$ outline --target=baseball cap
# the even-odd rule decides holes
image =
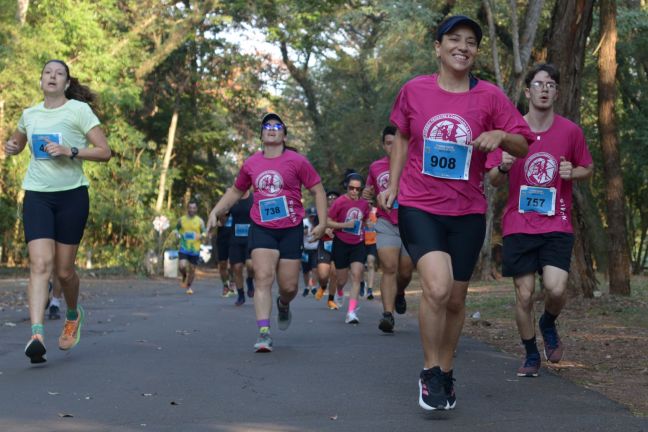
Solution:
[[[309,208],[308,208],[306,213],[308,217],[309,216],[316,216],[317,214],[316,208],[315,207],[311,207]]]
[[[479,45],[482,39],[483,35],[482,30],[479,24],[466,16],[462,15],[458,15],[447,18],[439,24],[436,34],[436,40],[441,42],[443,35],[447,33],[457,26],[460,25],[465,25],[471,28],[475,33],[477,40],[477,44]]]

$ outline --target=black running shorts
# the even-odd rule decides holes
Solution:
[[[333,259],[336,269],[344,269],[349,267],[351,263],[358,262],[364,265],[366,258],[366,248],[364,242],[359,243],[354,245],[345,243],[335,236],[333,247]]]
[[[219,227],[217,233],[217,239],[216,243],[217,245],[217,255],[218,261],[227,261],[229,258],[230,244],[230,240],[232,233],[232,228],[226,227]]]
[[[89,200],[88,189],[85,185],[71,190],[52,192],[46,192],[26,191],[23,206],[23,220],[25,239],[27,243],[37,239],[52,239],[59,243],[71,245],[78,245],[82,239],[89,212]]]
[[[250,252],[258,248],[273,249],[278,250],[280,254],[280,259],[294,259],[301,260],[301,256],[303,237],[303,227],[301,223],[293,227],[278,229],[265,228],[252,222],[249,233],[249,246]]]
[[[433,215],[417,208],[402,206],[399,207],[399,228],[402,239],[415,265],[421,257],[430,252],[439,251],[448,253],[451,258],[454,280],[465,282],[470,280],[480,252],[485,236],[485,216],[481,214],[473,214],[458,216]]]
[[[573,234],[560,232],[553,232],[541,234],[513,234],[503,237],[503,276],[514,277],[530,274],[537,272],[541,274],[544,266],[553,266],[569,272],[574,238]]]
[[[332,260],[333,240],[320,240],[318,244],[317,255],[317,264],[330,264]]]
[[[199,265],[199,255],[191,255],[180,252],[179,251],[178,256],[179,261],[185,260],[189,262],[191,264],[195,266]]]
[[[230,264],[234,264],[243,263],[250,258],[250,252],[248,242],[248,237],[239,237],[231,236],[229,244],[229,251],[228,255]]]
[[[304,249],[302,252],[302,259],[301,264],[303,273],[306,274],[317,267],[317,249],[308,250],[310,249]]]

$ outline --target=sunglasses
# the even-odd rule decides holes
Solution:
[[[361,191],[362,188],[360,187],[348,186],[348,190],[353,191],[359,191],[357,192]]]
[[[282,130],[284,129],[284,125],[280,123],[274,124],[273,124],[266,123],[262,125],[262,128],[265,130],[278,130],[276,131]]]

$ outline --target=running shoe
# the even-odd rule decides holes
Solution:
[[[454,383],[455,379],[453,377],[453,372],[451,371],[447,373],[442,372],[443,378],[443,382],[444,390],[446,394],[448,409],[453,410],[456,406],[456,395],[454,389]]]
[[[396,298],[395,299],[395,311],[399,314],[403,314],[406,312],[407,308],[407,303],[404,294],[397,294]]]
[[[258,353],[272,352],[273,342],[269,332],[260,332],[256,342],[254,346],[255,351]]]
[[[250,279],[246,279],[247,289],[247,294],[248,298],[253,298],[255,290],[254,285],[252,278],[248,278]]]
[[[364,280],[360,282],[360,289],[359,293],[360,297],[364,297],[365,293],[365,288],[366,284]]]
[[[534,353],[532,354],[527,354],[523,363],[518,369],[517,374],[518,377],[537,377],[540,369],[541,362],[540,353]]]
[[[546,360],[552,363],[556,363],[560,362],[563,356],[564,351],[564,347],[558,334],[556,327],[552,327],[544,328],[540,327],[541,332],[544,342],[544,354]]]
[[[243,296],[239,296],[236,301],[235,304],[235,306],[242,306],[245,302],[245,297]]]
[[[449,401],[444,386],[444,382],[442,373],[439,367],[437,366],[430,369],[421,371],[419,382],[419,405],[424,409],[428,411],[439,410],[447,410],[449,407]]]
[[[311,294],[315,295],[317,292],[318,288],[314,287],[316,286],[311,286],[310,290]]]
[[[394,318],[392,313],[388,312],[384,312],[382,317],[379,323],[379,329],[385,333],[393,333],[393,331],[395,324]]]
[[[54,305],[50,305],[48,309],[48,319],[51,320],[59,320],[61,317],[60,313],[60,309],[58,306]]]
[[[247,293],[248,298],[253,298],[255,293],[255,290],[253,286],[248,288]]]
[[[359,320],[355,312],[356,311],[349,311],[346,316],[345,323],[350,324],[358,324],[359,322]]]
[[[186,294],[189,295],[191,295],[195,292],[191,289],[193,288],[188,287],[186,290]]]
[[[59,349],[64,350],[68,350],[76,346],[80,340],[81,334],[81,330],[84,320],[84,311],[80,304],[77,308],[78,316],[76,320],[70,320],[66,319],[63,330],[59,339]]]
[[[230,292],[229,288],[225,283],[223,286],[222,297],[227,298],[229,296],[229,292]]]
[[[277,297],[276,303],[278,310],[278,328],[281,330],[287,330],[291,323],[292,315],[290,309],[290,305],[283,306],[280,301],[280,297]]]
[[[316,293],[315,294],[315,299],[318,301],[322,299],[325,293],[325,291],[322,287],[318,288]]]
[[[309,293],[309,291],[310,291],[308,287],[307,287],[305,288],[304,289],[302,295],[303,297],[307,297]]]
[[[230,298],[236,296],[236,293],[232,290],[230,289],[226,295],[226,298]]]
[[[374,298],[373,291],[370,287],[367,291],[367,300],[373,300]]]
[[[27,344],[24,351],[26,356],[30,358],[30,362],[33,364],[38,364],[46,362],[46,349],[44,343],[43,336],[39,334],[34,334],[31,338]]]
[[[336,302],[331,300],[330,299],[327,303],[328,308],[331,310],[338,310],[339,308]]]
[[[182,283],[181,281],[180,288],[182,289],[186,289],[190,286],[185,282],[183,281]]]

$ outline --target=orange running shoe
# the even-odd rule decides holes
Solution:
[[[316,294],[315,293],[315,298],[317,301],[321,300],[324,295],[325,291],[325,290],[320,287],[319,289],[318,287]]]
[[[70,320],[66,319],[62,333],[59,339],[59,349],[64,350],[68,350],[76,346],[80,340],[81,332],[81,328],[84,321],[84,311],[80,304],[77,308],[78,316],[76,320]]]
[[[335,301],[329,300],[327,303],[328,308],[331,310],[337,310],[339,309],[338,306]]]

